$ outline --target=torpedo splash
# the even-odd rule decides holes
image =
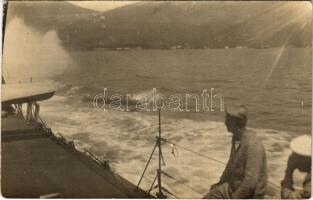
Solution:
[[[4,47],[3,64],[3,75],[7,82],[12,83],[29,81],[31,79],[35,81],[38,80],[45,80],[57,75],[62,74],[71,64],[71,59],[69,55],[61,45],[61,42],[55,30],[51,30],[47,32],[43,33],[37,31],[31,27],[27,26],[22,18],[14,17],[9,23],[6,28]]]

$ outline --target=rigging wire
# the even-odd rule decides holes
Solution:
[[[144,177],[145,173],[147,169],[151,159],[157,146],[157,143],[155,143],[155,145],[151,153],[147,163],[142,174],[138,183],[136,189],[138,189],[143,177]]]
[[[178,183],[183,185],[187,187],[193,191],[198,193],[202,195],[203,195],[201,191],[198,190],[193,187],[188,185],[188,184],[182,182],[184,181],[180,180],[177,179],[173,176],[163,171],[162,172],[165,176],[174,180]]]
[[[181,198],[171,192],[167,189],[163,187],[161,187],[162,190],[173,196],[178,199],[182,199]]]
[[[158,176],[158,175],[157,173],[153,181],[153,182],[150,187],[148,191],[148,193],[149,195],[154,186],[156,180]]]
[[[190,149],[177,144],[166,139],[162,138],[161,139],[161,140],[167,143],[171,144],[184,150],[195,154],[202,157],[206,158],[206,159],[214,161],[219,163],[223,165],[224,166],[227,164],[223,162],[211,157],[200,153]]]
[[[227,164],[223,162],[211,157],[200,153],[185,147],[179,145],[166,139],[162,138],[161,139],[161,140],[167,143],[171,144],[180,148],[186,151],[193,153],[197,155],[205,158],[209,160],[217,162],[223,165],[224,166]],[[279,186],[275,183],[271,181],[268,181],[268,183],[277,188],[280,188],[280,186]]]

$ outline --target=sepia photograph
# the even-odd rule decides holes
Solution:
[[[115,1],[9,0],[2,3],[3,11],[2,20],[1,101],[1,195],[5,198],[53,198],[192,199],[311,199],[312,111],[312,3],[308,1]]]

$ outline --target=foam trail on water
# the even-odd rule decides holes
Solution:
[[[105,160],[109,160],[113,169],[118,173],[135,184],[137,184],[141,174],[146,164],[155,142],[155,137],[158,133],[158,120],[157,113],[154,115],[148,115],[138,112],[98,112],[87,106],[79,106],[74,103],[68,104],[68,98],[63,96],[55,96],[49,101],[42,103],[42,113],[44,117],[55,132],[60,132],[67,138],[74,141],[77,148],[90,150]],[[224,168],[222,164],[196,155],[179,148],[174,149],[175,156],[172,154],[173,150],[173,146],[164,143],[162,151],[164,156],[165,164],[162,168],[166,173],[174,177],[176,180],[163,176],[162,182],[165,187],[178,196],[184,198],[201,198],[209,191],[210,185],[217,182]],[[229,157],[231,141],[231,134],[227,132],[224,123],[220,122],[204,121],[197,121],[189,119],[181,119],[162,117],[162,137],[179,145],[226,163]],[[266,129],[254,129],[262,140],[267,151],[269,179],[276,185],[275,192],[271,194],[270,198],[279,198],[279,182],[283,178],[288,156],[290,152],[288,145],[292,136],[289,132]],[[148,190],[155,176],[157,167],[157,152],[153,157],[141,185],[143,189]],[[191,189],[195,188],[198,192]]]

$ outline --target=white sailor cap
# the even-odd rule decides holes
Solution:
[[[312,140],[312,139],[311,135],[304,135],[294,138],[290,143],[290,147],[293,152],[300,155],[307,156],[311,156]]]

